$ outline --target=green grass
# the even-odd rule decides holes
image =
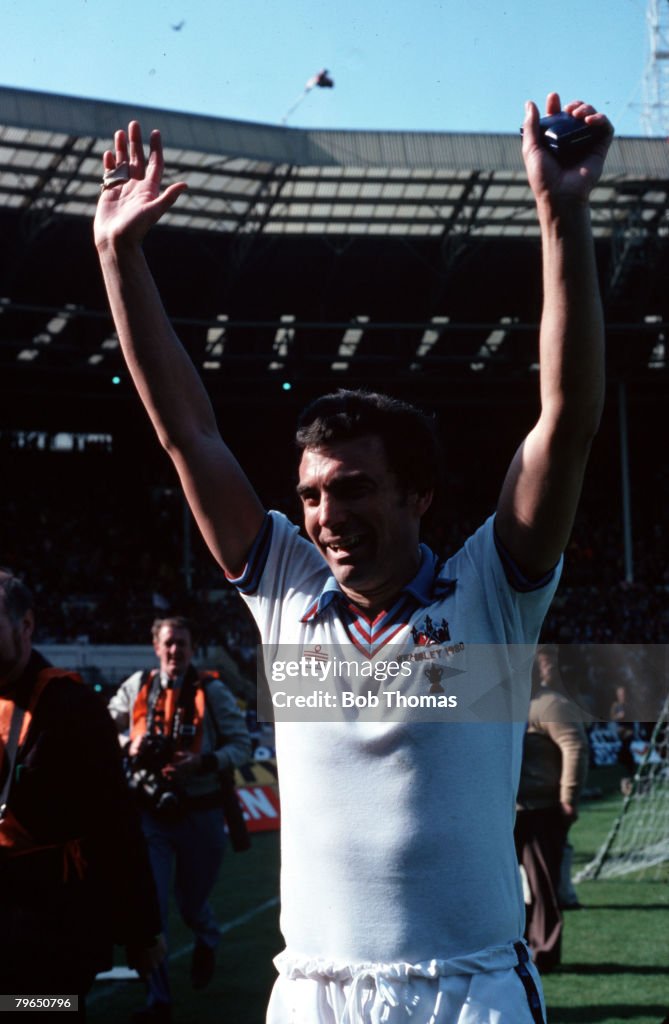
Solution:
[[[254,836],[251,850],[242,854],[227,853],[212,901],[223,930],[223,937],[217,953],[217,969],[211,985],[203,991],[192,991],[189,979],[192,933],[183,924],[175,910],[170,919],[170,977],[174,1001],[174,1019],[177,1024],[263,1024],[267,1003],[275,975],[272,960],[282,947],[278,924],[279,833],[265,833]],[[134,1010],[144,1005],[144,986],[138,981],[96,983],[88,1000],[88,1024],[123,1024]],[[120,954],[116,961],[121,965],[124,959]]]
[[[669,1010],[669,870],[660,881],[628,878],[579,883],[578,894],[586,909],[566,914],[561,969],[543,979],[551,1024],[661,1024]],[[263,906],[278,896],[278,833],[256,835],[249,853],[227,855],[213,900],[225,931],[219,951],[215,979],[204,992],[193,992],[188,980],[192,935],[174,914],[171,926],[171,950],[179,955],[169,964],[175,1001],[175,1024],[262,1024],[274,974],[272,958],[283,947],[278,929],[278,905]],[[604,790],[604,799],[585,803],[571,834],[577,868],[589,861],[607,834],[621,802],[618,786],[620,773],[617,768],[593,769],[589,783]],[[132,1010],[143,1005],[144,993],[140,982],[97,983],[89,1000],[88,1024],[122,1024]]]
[[[558,971],[544,978],[549,1024],[661,1024],[669,1010],[669,871],[661,870],[659,879],[630,876],[614,879],[578,883],[578,893],[585,910],[565,913],[562,964]],[[579,820],[570,833],[575,852],[575,869],[589,862],[605,838],[621,806],[618,768],[602,768],[591,771],[590,785],[601,787],[605,794],[602,800],[584,803]]]

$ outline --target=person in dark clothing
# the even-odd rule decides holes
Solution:
[[[144,976],[165,955],[160,916],[148,857],[135,808],[127,790],[114,726],[102,702],[74,673],[54,668],[31,646],[34,623],[33,598],[27,587],[11,573],[0,570],[0,993],[19,995],[78,995],[80,1020],[85,1015],[84,1000],[97,972],[111,966],[114,943],[126,946],[129,963]]]
[[[562,859],[569,829],[578,817],[578,801],[587,776],[589,746],[587,735],[574,705],[563,693],[557,649],[548,644],[538,651],[536,658],[537,674],[535,691],[530,704],[517,801],[517,812],[514,836],[519,863],[524,867],[532,900],[527,910],[526,935],[535,962],[542,974],[553,970],[560,964],[563,923],[558,894]]]

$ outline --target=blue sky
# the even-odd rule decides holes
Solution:
[[[542,102],[548,90],[556,88],[565,100],[580,97],[594,103],[613,119],[620,134],[641,135],[640,110],[647,47],[646,0],[497,0],[291,0],[77,0],[0,0],[3,29],[3,58],[0,67],[0,84],[278,124],[302,94],[306,79],[323,67],[330,69],[336,88],[312,90],[289,116],[289,125],[330,128],[516,132],[526,97]]]

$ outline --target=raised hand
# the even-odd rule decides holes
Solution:
[[[103,188],[98,204],[94,225],[95,242],[98,248],[118,242],[140,243],[149,230],[174,203],[187,186],[185,182],[171,184],[161,192],[164,163],[160,133],[155,129],[150,136],[148,162],[145,158],[139,122],[134,121],[129,124],[127,133],[122,130],[117,131],[114,138],[115,152],[105,151],[103,158],[103,170],[108,178],[117,170],[120,181]]]
[[[539,110],[533,102],[527,102],[523,133],[523,154],[528,176],[528,180],[537,200],[544,198],[558,200],[562,199],[586,202],[594,186],[601,176],[605,159],[613,134],[613,128],[604,114],[597,112],[593,106],[577,100],[566,105],[563,110],[587,123],[604,126],[607,130],[605,135],[597,141],[578,164],[567,167],[563,166],[549,150],[540,143]],[[546,103],[546,114],[557,114],[562,109],[558,93],[549,93]]]

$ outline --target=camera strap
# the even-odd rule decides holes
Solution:
[[[0,821],[5,817],[9,795],[14,775],[14,770],[20,735],[25,715],[25,709],[13,704],[10,715],[9,727],[6,736],[0,733],[0,746],[2,756],[0,760],[0,770],[6,773],[0,797]]]
[[[56,668],[48,667],[41,670],[33,680],[32,684],[21,685],[11,698],[0,697],[0,777],[5,777],[0,795],[0,820],[6,808],[14,776],[18,751],[25,741],[37,703],[47,684],[55,677],[70,676],[80,682],[79,676]]]
[[[79,878],[83,877],[85,864],[81,855],[80,841],[76,839],[55,843],[36,841],[11,811],[9,807],[17,760],[22,746],[26,742],[37,704],[48,683],[55,678],[67,677],[78,683],[83,682],[78,674],[49,666],[40,670],[30,686],[24,688],[11,699],[0,698],[0,763],[6,773],[0,797],[0,846],[11,858],[46,850],[63,848],[63,881],[67,880],[71,865]]]
[[[206,702],[197,671],[190,666],[180,686],[174,687],[162,687],[159,671],[151,670],[142,673],[139,690],[134,704],[131,737],[147,734],[161,734],[171,739],[176,748],[197,750],[200,745]]]

